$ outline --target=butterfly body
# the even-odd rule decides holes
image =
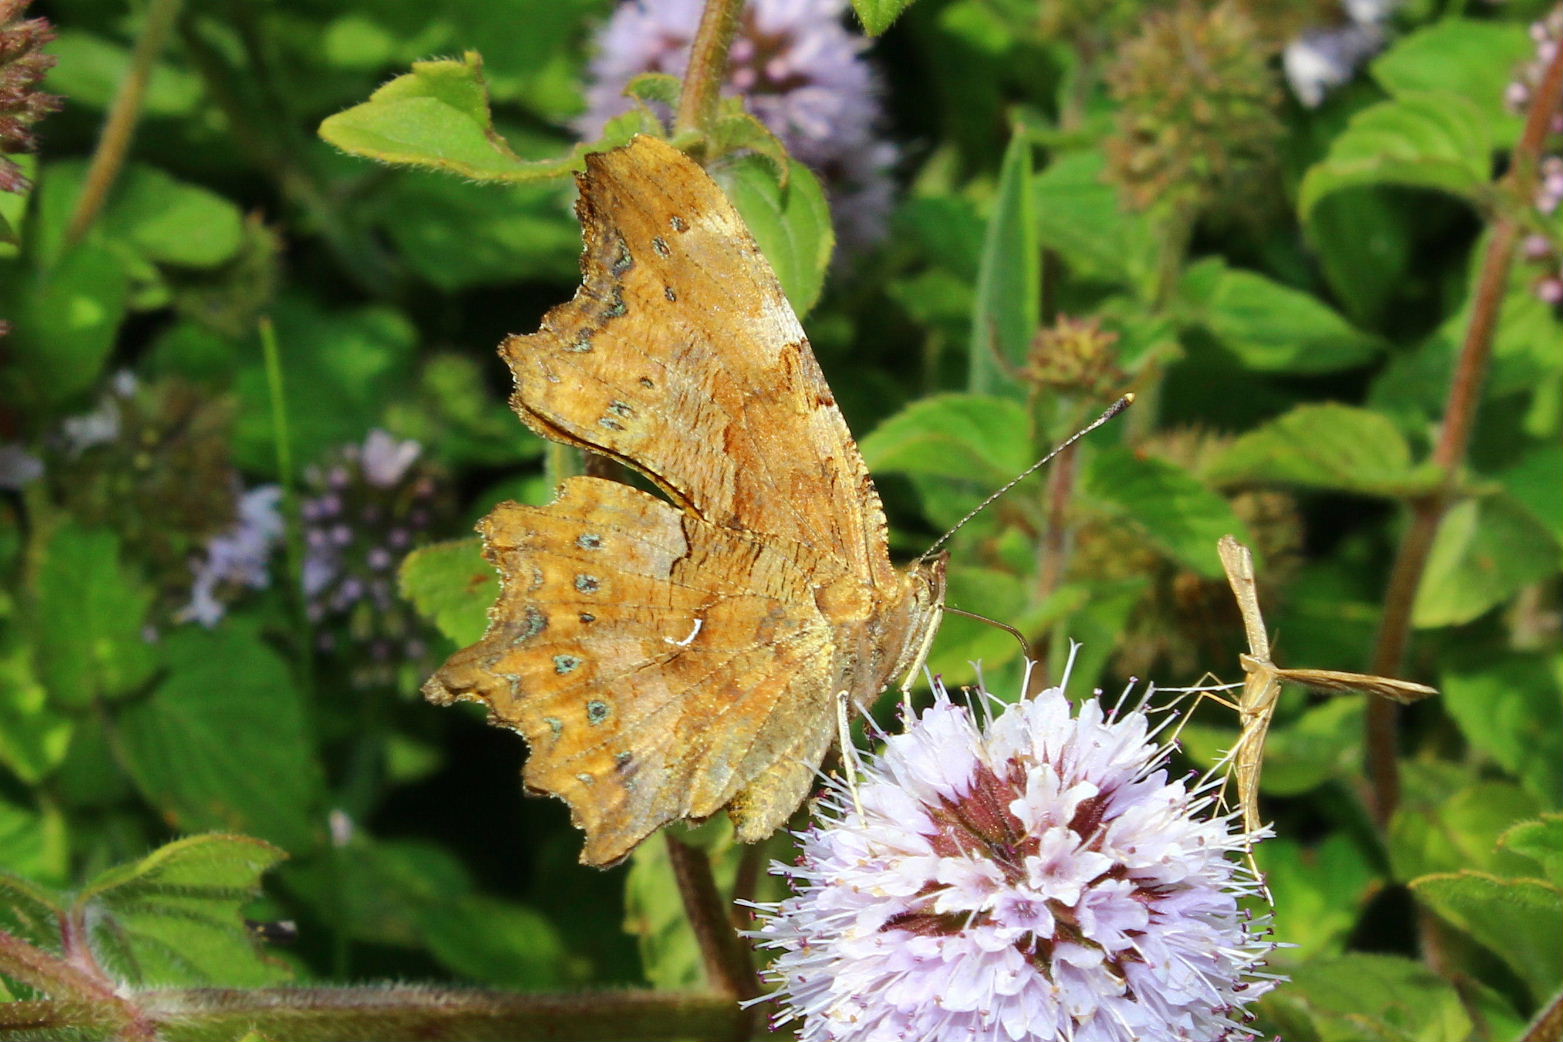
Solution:
[[[663,823],[729,811],[741,839],[760,839],[780,826],[805,796],[834,735],[837,697],[863,705],[920,664],[943,607],[944,558],[900,570],[889,561],[884,514],[860,455],[777,281],[732,206],[699,167],[662,141],[641,137],[623,149],[589,158],[578,207],[586,237],[583,284],[573,300],[550,311],[537,334],[508,337],[500,349],[516,380],[511,406],[538,434],[619,460],[647,476],[667,498],[594,477],[568,478],[547,507],[502,503],[480,525],[487,557],[501,572],[501,593],[482,641],[454,655],[424,687],[430,700],[474,699],[486,704],[494,722],[521,732],[531,749],[523,777],[529,789],[561,796],[588,837],[582,861],[611,864]]]

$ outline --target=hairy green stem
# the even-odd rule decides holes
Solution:
[[[1412,606],[1444,514],[1458,496],[1463,468],[1489,365],[1492,347],[1519,235],[1519,223],[1512,211],[1497,214],[1481,269],[1471,317],[1453,375],[1440,436],[1431,458],[1443,473],[1439,490],[1412,503],[1412,517],[1396,553],[1386,591],[1382,618],[1369,671],[1393,676],[1402,670],[1412,627]],[[1563,52],[1555,55],[1535,93],[1523,135],[1515,148],[1507,185],[1516,206],[1528,206],[1535,193],[1539,165],[1551,117],[1563,102]],[[1399,801],[1395,703],[1382,699],[1371,699],[1366,716],[1366,747],[1374,819],[1381,829],[1387,825]]]
[[[123,167],[132,141],[154,65],[163,48],[178,15],[182,0],[150,0],[140,35],[135,44],[126,76],[110,105],[101,133],[67,229],[66,238],[69,243],[79,242],[94,223]]]
[[[701,20],[691,48],[691,54],[674,122],[674,133],[700,132],[709,128],[715,117],[722,87],[726,79],[728,54],[745,0],[706,0]]]
[[[367,1038],[436,1038],[446,1040],[587,1040],[633,1038],[649,1040],[745,1038],[744,1016],[730,997],[706,993],[602,992],[568,995],[523,994],[475,989],[387,985],[338,988],[189,989],[140,992],[118,1000],[135,1008],[143,1019],[131,1024],[154,1028],[158,1039],[177,1042],[239,1037],[252,1030],[267,1038],[307,1038],[320,1042],[345,1042]],[[118,1031],[117,1038],[150,1039],[154,1035],[126,1033],[127,1021],[113,1014],[109,1003],[77,1000],[0,1003],[0,1037],[62,1037],[69,1031],[100,1024]]]

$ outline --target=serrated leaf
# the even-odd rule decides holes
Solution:
[[[498,577],[494,568],[482,557],[482,541],[475,537],[418,548],[406,556],[398,572],[401,595],[411,601],[420,613],[460,647],[472,644],[481,638],[488,625],[488,611],[498,597]]]
[[[286,966],[262,958],[239,913],[245,903],[260,893],[260,876],[287,855],[263,841],[244,836],[209,834],[174,841],[137,862],[112,868],[93,879],[75,900],[75,913],[87,922],[95,955],[117,978],[142,987],[208,985],[257,986],[287,978]]]
[[[1482,111],[1493,128],[1495,144],[1506,147],[1516,141],[1523,126],[1523,116],[1508,111],[1504,102],[1506,88],[1514,80],[1516,67],[1534,54],[1535,46],[1522,23],[1449,17],[1441,19],[1403,37],[1370,64],[1371,76],[1393,95],[1400,96],[1430,91],[1443,91],[1461,96]]]
[[[1040,324],[1041,281],[1040,260],[1032,183],[1032,145],[1026,134],[1014,133],[1006,151],[1000,173],[995,204],[988,220],[977,281],[968,351],[968,392],[1023,398],[1026,392],[1024,383],[1015,376],[1026,361],[1030,344]]]
[[[1098,452],[1084,468],[1082,487],[1095,501],[1130,521],[1169,557],[1201,575],[1214,578],[1223,575],[1215,546],[1223,535],[1232,534],[1247,542],[1246,529],[1226,500],[1185,469],[1169,461],[1137,455],[1133,450],[1120,447]]]
[[[1495,142],[1489,116],[1467,99],[1446,91],[1410,92],[1360,111],[1334,140],[1327,155],[1308,170],[1302,181],[1298,206],[1300,215],[1306,220],[1316,202],[1331,192],[1347,186],[1388,185],[1436,190],[1469,200],[1477,199],[1490,180]]]
[[[1292,484],[1364,494],[1398,497],[1435,487],[1436,477],[1413,467],[1409,446],[1398,428],[1386,417],[1370,410],[1332,403],[1303,405],[1239,437],[1208,469],[1207,474],[1214,482],[1255,481]]]
[[[148,696],[127,704],[114,721],[121,758],[140,791],[173,824],[181,829],[226,828],[252,833],[299,853],[319,843],[325,822],[323,784],[296,684],[282,660],[256,637],[232,623],[211,631],[184,628],[167,634],[162,641],[167,678]]]
[[[1493,951],[1528,985],[1533,999],[1539,1003],[1554,994],[1563,980],[1563,890],[1536,879],[1501,879],[1485,873],[1465,871],[1421,877],[1410,882],[1410,888],[1422,903]]]
[[[1534,818],[1539,809],[1536,800],[1510,781],[1480,780],[1472,769],[1453,767],[1432,771],[1408,764],[1405,797],[1390,825],[1388,847],[1395,878],[1404,880],[1430,873],[1469,868],[1506,875],[1527,874],[1524,861],[1496,848],[1497,838],[1516,822]]]
[[[1556,573],[1560,565],[1560,546],[1532,514],[1501,495],[1461,502],[1446,513],[1434,541],[1412,610],[1413,625],[1422,628],[1464,624],[1500,604],[1523,587]]]
[[[861,21],[867,36],[877,36],[886,31],[906,8],[910,6],[913,0],[852,0],[854,10]]]
[[[740,213],[764,255],[775,272],[795,313],[801,318],[811,310],[821,294],[835,243],[828,203],[817,179],[802,163],[790,163],[785,187],[780,182],[776,165],[770,157],[746,155],[720,165],[711,172]]]
[[[881,473],[897,472],[935,477],[969,479],[997,487],[1031,463],[1030,417],[1020,402],[979,394],[940,394],[917,400],[885,421],[859,444],[871,472]]]
[[[1519,779],[1531,795],[1555,807],[1563,797],[1563,689],[1560,685],[1557,659],[1512,655],[1483,663],[1481,668],[1446,671],[1439,679],[1443,705],[1470,744]]]
[[[1073,272],[1086,279],[1104,279],[1132,286],[1145,286],[1155,269],[1156,240],[1149,218],[1123,208],[1116,189],[1105,180],[1106,158],[1101,149],[1071,152],[1058,157],[1032,178],[1039,243],[1060,253]]]
[[[0,871],[0,927],[37,946],[58,950],[61,936],[61,923],[65,921],[67,900],[58,892],[8,871]]]
[[[1534,859],[1541,864],[1547,880],[1555,886],[1563,887],[1563,814],[1551,813],[1542,815],[1540,820],[1517,824],[1499,837],[1500,845],[1517,854]]]
[[[412,72],[398,77],[376,90],[368,101],[324,119],[318,131],[321,138],[343,151],[390,164],[423,167],[482,181],[516,184],[556,177],[584,168],[584,153],[621,142],[641,126],[639,112],[612,122],[604,141],[580,145],[563,157],[531,161],[520,158],[493,126],[480,54],[470,50],[460,59],[413,62]]]
[[[34,672],[60,706],[79,708],[133,691],[148,682],[157,666],[157,654],[143,634],[143,623],[155,593],[121,558],[121,542],[113,532],[67,522],[54,530],[40,549],[33,578],[37,601],[29,621],[35,642]]]
[[[1179,288],[1180,318],[1203,326],[1248,367],[1257,371],[1308,374],[1331,372],[1361,365],[1379,355],[1383,347],[1377,339],[1356,329],[1313,295],[1282,285],[1258,273],[1230,268],[1214,258],[1190,267]]]
[[[1419,962],[1397,956],[1356,953],[1333,959],[1315,959],[1293,968],[1290,983],[1265,998],[1261,1010],[1267,1014],[1284,1013],[1290,1036],[1359,1042],[1404,1042],[1415,1039],[1454,1039],[1467,1037],[1473,1026],[1454,987]]]

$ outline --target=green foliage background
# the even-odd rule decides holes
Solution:
[[[1063,478],[1034,478],[962,531],[952,546],[951,603],[1017,626],[1054,669],[1077,638],[1076,690],[1119,687],[1133,672],[1169,687],[1238,674],[1239,633],[1214,548],[1227,531],[1259,547],[1268,618],[1283,664],[1359,671],[1369,664],[1395,550],[1416,505],[1441,487],[1435,445],[1494,221],[1521,214],[1498,178],[1522,126],[1501,100],[1543,5],[1409,2],[1396,13],[1389,49],[1315,111],[1278,99],[1271,162],[1238,191],[1184,210],[1130,208],[1105,174],[1123,103],[1106,90],[1102,65],[1156,3],[1105,5],[1092,46],[1057,20],[1089,5],[957,0],[862,0],[861,19],[876,32],[902,192],[885,243],[832,268],[830,218],[818,183],[799,166],[779,185],[775,152],[730,111],[724,134],[770,153],[715,164],[785,283],[886,499],[896,553],[908,558],[1105,403],[1084,390],[1040,390],[1020,375],[1038,330],[1069,316],[1116,335],[1112,362],[1140,404],[1082,446]],[[420,442],[458,490],[457,517],[402,569],[402,589],[444,652],[476,637],[491,590],[469,526],[501,497],[547,501],[543,446],[506,411],[507,378],[493,348],[574,291],[579,243],[569,180],[590,30],[612,10],[607,0],[185,2],[153,67],[132,148],[97,221],[77,240],[69,232],[101,126],[156,6],[58,0],[33,7],[59,27],[49,88],[67,102],[46,124],[30,197],[0,196],[0,312],[15,328],[0,344],[0,439],[36,448],[94,403],[114,371],[187,385],[232,413],[224,447],[249,484],[279,480],[279,400],[295,467],[380,427]],[[296,609],[297,576],[279,556],[271,588],[240,599],[216,628],[169,624],[161,573],[122,473],[83,472],[65,497],[39,483],[0,499],[0,907],[0,927],[48,951],[73,913],[110,924],[112,973],[135,987],[423,979],[536,991],[637,983],[675,991],[707,983],[659,841],[607,873],[581,868],[563,804],[521,796],[519,739],[417,698],[418,672],[369,689],[348,682],[352,650],[323,657]],[[1285,694],[1267,753],[1263,808],[1279,834],[1258,852],[1276,895],[1277,969],[1293,979],[1262,1004],[1260,1031],[1298,1039],[1512,1039],[1563,984],[1563,651],[1558,647],[1563,526],[1563,322],[1516,265],[1506,286],[1470,453],[1415,597],[1407,675],[1444,693],[1400,716],[1402,803],[1383,831],[1373,825],[1364,770],[1364,700]],[[1016,689],[1020,649],[1007,633],[952,617],[930,663],[949,680]],[[1185,733],[1194,765],[1206,766],[1234,737],[1232,714],[1207,703]],[[740,858],[718,823],[688,834],[729,886]],[[260,952],[237,926],[240,907],[253,921],[294,920],[298,940]],[[14,998],[50,993],[0,965]],[[652,123],[634,116],[610,129],[621,140]],[[262,321],[275,330],[276,364],[268,371]],[[178,464],[153,450],[146,473]]]

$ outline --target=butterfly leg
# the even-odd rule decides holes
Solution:
[[[859,756],[851,737],[848,710],[850,695],[846,689],[836,693],[838,740],[841,753],[842,767],[853,802],[854,808],[860,822],[866,820],[860,798],[857,782],[857,776],[861,767]]]

